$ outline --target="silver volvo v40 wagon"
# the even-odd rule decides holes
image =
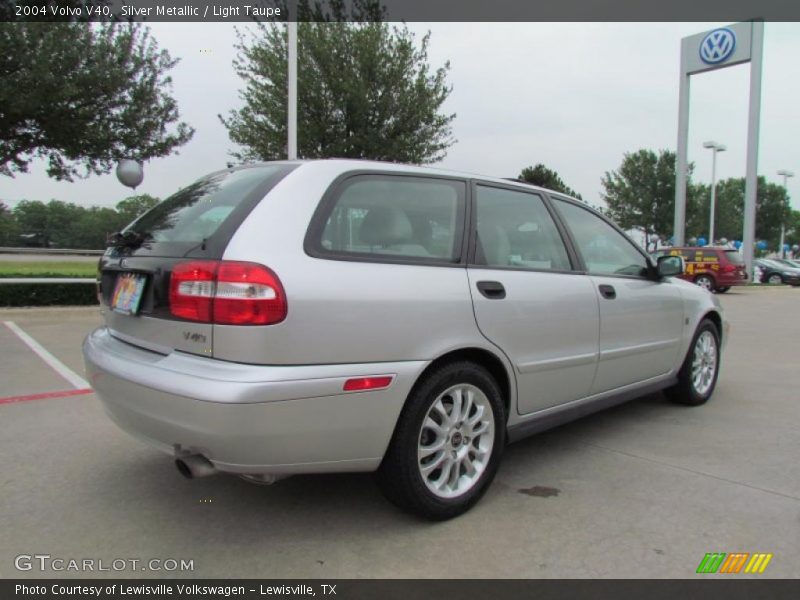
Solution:
[[[218,172],[198,180],[150,210],[121,232],[99,262],[99,289],[106,324],[88,336],[83,347],[88,377],[111,418],[123,429],[173,456],[180,471],[191,478],[223,471],[266,483],[297,473],[376,471],[380,488],[396,505],[433,519],[454,517],[474,505],[492,482],[506,443],[623,401],[662,389],[676,402],[702,405],[714,391],[726,329],[719,302],[707,291],[673,277],[683,271],[680,257],[661,257],[656,264],[612,222],[580,202],[546,190],[505,180],[409,166],[346,160],[260,163]]]

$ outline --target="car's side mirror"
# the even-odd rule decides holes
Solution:
[[[684,261],[681,256],[673,255],[669,255],[665,256],[657,257],[657,273],[660,278],[683,275],[685,269],[684,265]]]

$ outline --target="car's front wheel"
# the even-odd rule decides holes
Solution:
[[[474,505],[487,489],[496,473],[505,442],[505,411],[501,393],[495,379],[482,367],[469,361],[446,365],[429,374],[414,387],[400,416],[393,438],[377,474],[378,483],[385,496],[399,507],[430,519],[441,520],[458,516]]]
[[[704,319],[697,328],[688,353],[684,362],[679,372],[677,384],[665,391],[669,399],[677,403],[693,406],[704,404],[712,395],[717,381],[720,362],[720,338],[718,329],[714,322],[709,319]]]

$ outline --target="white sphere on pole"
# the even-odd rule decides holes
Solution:
[[[116,174],[119,181],[124,185],[135,189],[143,180],[144,175],[142,166],[138,161],[130,159],[123,159],[120,160],[116,169]]]

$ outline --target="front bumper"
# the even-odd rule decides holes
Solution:
[[[127,432],[172,455],[203,454],[221,471],[237,473],[308,473],[376,470],[390,441],[400,411],[413,384],[428,363],[423,361],[305,366],[261,366],[233,363],[177,352],[163,356],[116,339],[107,328],[101,327],[85,338],[83,350],[87,376],[110,417]],[[343,393],[343,383],[349,378],[375,375],[394,375],[391,386],[383,390]]]

